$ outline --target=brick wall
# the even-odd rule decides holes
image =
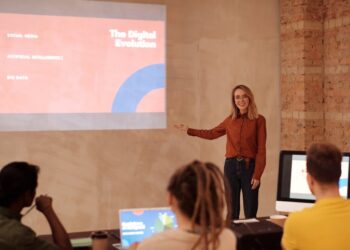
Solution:
[[[328,0],[323,2],[325,6],[324,27],[324,93],[325,103],[324,107],[325,111],[325,140],[335,143],[345,151],[350,151],[350,64],[350,1]]]
[[[304,150],[310,143],[320,141],[329,141],[335,143],[345,151],[350,149],[349,135],[350,121],[350,39],[350,1],[338,0],[281,0],[281,80],[281,148]]]

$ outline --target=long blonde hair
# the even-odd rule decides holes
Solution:
[[[238,108],[235,103],[234,96],[236,90],[239,89],[243,90],[245,92],[249,99],[249,102],[247,115],[249,119],[257,119],[259,115],[258,112],[255,102],[253,93],[252,92],[249,87],[248,87],[244,85],[238,85],[234,87],[232,91],[231,100],[233,108],[232,111],[232,118],[235,119],[238,117],[239,113],[240,113]]]
[[[198,241],[193,245],[192,249],[200,248],[208,250],[211,243],[213,249],[217,249],[219,244],[219,236],[222,231],[229,223],[231,216],[231,211],[229,189],[224,176],[217,166],[211,163],[204,163],[197,161],[193,162],[177,170],[170,179],[167,190],[177,199],[179,208],[184,215],[191,219],[191,229],[200,235]],[[224,212],[226,208],[227,216],[224,220]]]

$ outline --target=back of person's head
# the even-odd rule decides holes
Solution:
[[[325,184],[338,184],[341,173],[341,168],[342,154],[340,150],[334,145],[329,143],[313,143],[307,151],[307,172],[315,179],[319,182]]]
[[[3,167],[0,172],[0,205],[7,207],[15,201],[23,194],[27,191],[34,192],[37,186],[37,182],[39,170],[39,167],[35,165],[32,165],[26,162],[11,162]]]
[[[179,208],[184,215],[191,219],[193,230],[196,226],[200,231],[200,237],[193,248],[197,247],[202,241],[207,248],[209,242],[211,242],[215,248],[218,243],[218,237],[221,232],[228,222],[224,220],[230,218],[230,210],[228,188],[223,174],[217,166],[211,163],[204,163],[197,161],[195,161],[177,170],[170,179],[167,190],[176,198]],[[228,213],[228,217],[224,219],[224,212],[226,208]]]

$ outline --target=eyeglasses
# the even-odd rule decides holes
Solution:
[[[241,95],[243,96],[236,95],[238,96],[234,96],[234,100],[239,101],[239,100],[243,100],[244,99],[245,100],[250,98],[246,95]]]

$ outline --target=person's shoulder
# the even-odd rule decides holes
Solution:
[[[313,206],[311,207],[302,209],[301,211],[293,212],[289,214],[287,220],[286,218],[286,223],[290,224],[293,223],[293,224],[298,223],[296,224],[303,223],[308,223],[308,221],[314,219],[315,211],[316,208]]]
[[[155,234],[151,237],[146,239],[140,243],[137,249],[140,250],[155,250],[162,249],[172,250],[185,249],[189,249],[198,241],[199,235],[188,232],[182,230],[177,229],[173,230],[167,230],[163,232]]]
[[[234,233],[231,229],[227,228],[224,228],[221,233],[222,237],[234,238],[234,239],[236,238]]]
[[[220,236],[220,238],[224,240],[225,242],[230,243],[228,242],[235,244],[236,242],[236,237],[233,231],[227,228],[225,228],[222,232]]]
[[[343,217],[349,219],[350,217],[350,199],[345,199],[341,198],[340,200],[339,198],[338,204],[334,206],[337,213],[343,214]]]
[[[2,218],[0,221],[0,237],[2,241],[8,244],[15,249],[39,249],[37,250],[44,249],[49,250],[53,249],[57,250],[58,248],[54,245],[37,237],[36,233],[29,227],[23,224],[19,221],[14,219]]]
[[[257,120],[260,121],[266,121],[265,117],[261,114],[258,114]]]
[[[178,235],[182,233],[178,230],[166,230],[166,231],[155,234],[151,237],[147,238],[140,243],[137,248],[138,250],[142,250],[155,249],[153,250],[159,249],[163,249],[168,248],[168,249],[172,248],[175,243],[176,246],[178,238],[179,240],[182,237]]]
[[[259,127],[266,127],[266,120],[264,116],[260,114],[258,114],[258,117],[254,120]]]
[[[24,225],[18,221],[13,219],[11,220],[7,220],[4,224],[4,220],[1,224],[1,239],[17,249],[19,249],[23,245],[27,245],[27,243],[31,243],[35,240],[36,236],[35,232],[30,228]]]
[[[20,240],[20,243],[26,245],[30,245],[34,243],[37,239],[37,236],[35,232],[29,227],[25,225],[21,224],[22,225],[17,228],[17,233],[16,237],[19,242]]]
[[[234,119],[233,118],[232,113],[230,114],[229,115],[225,117],[224,122],[230,121]]]
[[[18,220],[5,218],[6,219],[2,219],[0,223],[2,232],[1,235],[9,239],[13,242],[21,241],[23,238],[28,237],[34,237],[36,236],[34,231],[29,227],[23,224],[19,221]]]
[[[217,249],[220,250],[232,250],[236,249],[236,237],[233,231],[225,227],[219,236],[219,244]]]
[[[344,199],[343,203],[344,202],[343,204],[342,202],[344,209],[344,211],[347,211],[344,213],[349,214],[350,214],[350,199]]]
[[[301,219],[299,218],[302,218],[304,213],[300,211],[296,212],[294,212],[290,213],[286,219],[286,223],[291,222],[297,221]]]
[[[341,198],[340,201],[340,203],[342,203],[347,206],[350,206],[350,199]]]

